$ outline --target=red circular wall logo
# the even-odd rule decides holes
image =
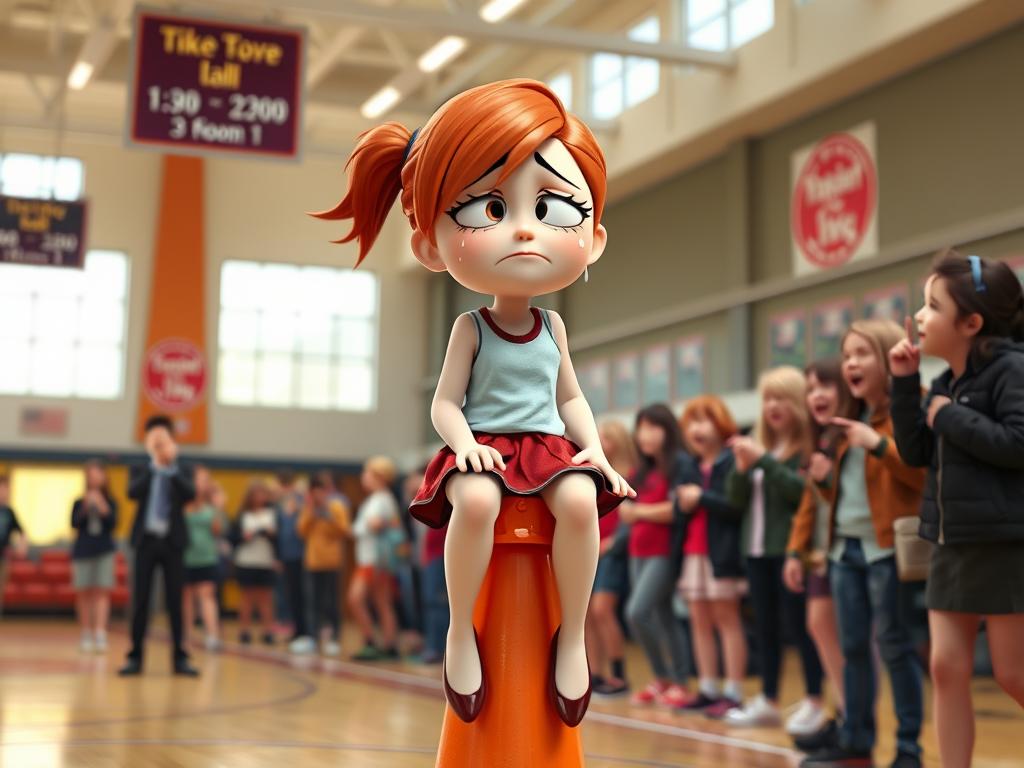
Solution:
[[[201,350],[194,343],[181,339],[170,339],[158,343],[148,351],[144,367],[143,383],[147,396],[160,407],[172,411],[186,410],[200,403],[206,384],[206,364]]]
[[[870,226],[875,212],[877,197],[877,172],[869,152],[862,142],[852,135],[843,133],[828,137],[815,147],[804,164],[796,183],[791,203],[791,226],[795,242],[807,261],[816,266],[825,268],[836,267],[846,263],[855,254]]]

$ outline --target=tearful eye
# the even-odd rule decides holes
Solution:
[[[538,220],[545,224],[557,227],[574,227],[580,225],[586,217],[584,210],[571,202],[553,195],[543,195],[538,200],[535,207],[535,214]]]
[[[474,229],[489,227],[503,220],[507,212],[506,202],[498,197],[487,196],[472,200],[449,213],[451,217],[459,226]]]

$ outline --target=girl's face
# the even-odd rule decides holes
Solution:
[[[951,362],[957,358],[962,359],[968,353],[973,337],[980,326],[980,316],[974,314],[964,320],[958,319],[958,309],[948,290],[945,279],[933,275],[927,281],[925,287],[925,306],[916,313],[915,318],[922,354],[944,359]]]
[[[226,506],[226,494],[221,488],[215,488],[210,495],[210,503],[217,509],[224,509]]]
[[[104,470],[102,468],[95,466],[89,466],[86,470],[86,485],[87,489],[99,489],[103,487],[106,478]]]
[[[259,486],[253,490],[250,498],[251,500],[251,509],[255,510],[263,508],[269,505],[270,499],[270,495],[267,489],[263,486]]]
[[[807,375],[807,391],[806,402],[809,413],[818,425],[825,426],[830,423],[831,418],[835,416],[838,410],[839,398],[838,386],[834,383],[822,381],[812,372]]]
[[[635,438],[639,452],[646,457],[655,458],[660,456],[664,447],[666,436],[664,428],[645,420],[640,420],[636,427]]]
[[[458,283],[481,294],[531,298],[560,290],[578,280],[586,266],[598,260],[607,241],[604,226],[593,227],[593,198],[582,173],[565,146],[558,139],[549,139],[496,187],[504,167],[498,166],[462,191],[447,211],[434,222],[435,248],[419,230],[412,234],[413,251],[423,264],[434,271],[448,271]]]
[[[876,403],[883,398],[887,389],[887,371],[883,362],[877,355],[869,342],[862,336],[856,333],[850,333],[845,339],[842,349],[842,374],[854,398],[862,399],[870,403]]]
[[[208,470],[204,467],[196,467],[194,471],[194,481],[197,497],[201,497],[207,493],[209,489],[211,481],[211,476]]]
[[[703,457],[713,456],[718,454],[722,446],[723,442],[713,421],[702,414],[696,414],[688,420],[684,430],[684,434],[687,443],[693,452]]]
[[[609,430],[603,428],[599,428],[599,437],[601,442],[602,452],[607,456],[612,456],[618,451],[618,447],[613,438]]]
[[[778,435],[785,435],[791,433],[794,427],[794,416],[789,401],[775,393],[769,391],[764,393],[762,404],[763,415],[769,427]]]

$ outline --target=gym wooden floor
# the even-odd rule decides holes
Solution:
[[[159,628],[149,648],[145,676],[124,681],[115,675],[128,643],[122,627],[115,627],[106,656],[84,656],[77,651],[77,631],[71,622],[4,619],[0,624],[0,768],[45,768],[69,766],[152,768],[189,767],[278,768],[282,765],[416,768],[432,767],[443,713],[438,668],[407,664],[371,665],[315,658],[292,659],[284,651],[228,643],[225,651],[214,656],[197,650],[192,657],[204,674],[196,681],[170,676],[167,648]],[[702,718],[631,707],[627,700],[595,701],[582,728],[588,767],[649,766],[753,766],[765,768],[795,765],[799,759],[782,732],[769,730],[732,730]],[[1024,716],[990,679],[979,679],[975,685],[978,719],[977,768],[1024,767]],[[877,765],[887,765],[893,754],[893,713],[884,689]],[[795,657],[787,659],[783,695],[787,704],[799,695],[799,671]],[[924,737],[927,766],[940,766],[930,723]],[[634,647],[629,664],[634,684],[644,683],[645,666]],[[346,637],[345,652],[354,648],[356,638]],[[756,681],[747,681],[750,693],[756,690]]]

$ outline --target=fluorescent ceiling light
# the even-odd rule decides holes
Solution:
[[[86,86],[97,69],[103,67],[109,59],[112,52],[117,42],[116,25],[110,18],[104,17],[97,21],[96,25],[90,30],[84,41],[67,80],[68,87],[75,90],[81,90]]]
[[[493,23],[500,21],[512,13],[523,4],[526,0],[491,0],[480,9],[479,14],[482,19],[488,22]]]
[[[458,55],[465,49],[467,42],[464,38],[454,36],[448,36],[439,41],[421,56],[418,60],[418,68],[425,73],[431,73],[436,71]]]
[[[368,119],[373,119],[378,117],[397,103],[400,97],[399,91],[394,87],[389,85],[382,88],[365,102],[361,108],[362,115]]]
[[[94,71],[93,65],[83,61],[78,61],[73,67],[68,77],[67,83],[68,87],[74,90],[81,90],[87,85]]]

